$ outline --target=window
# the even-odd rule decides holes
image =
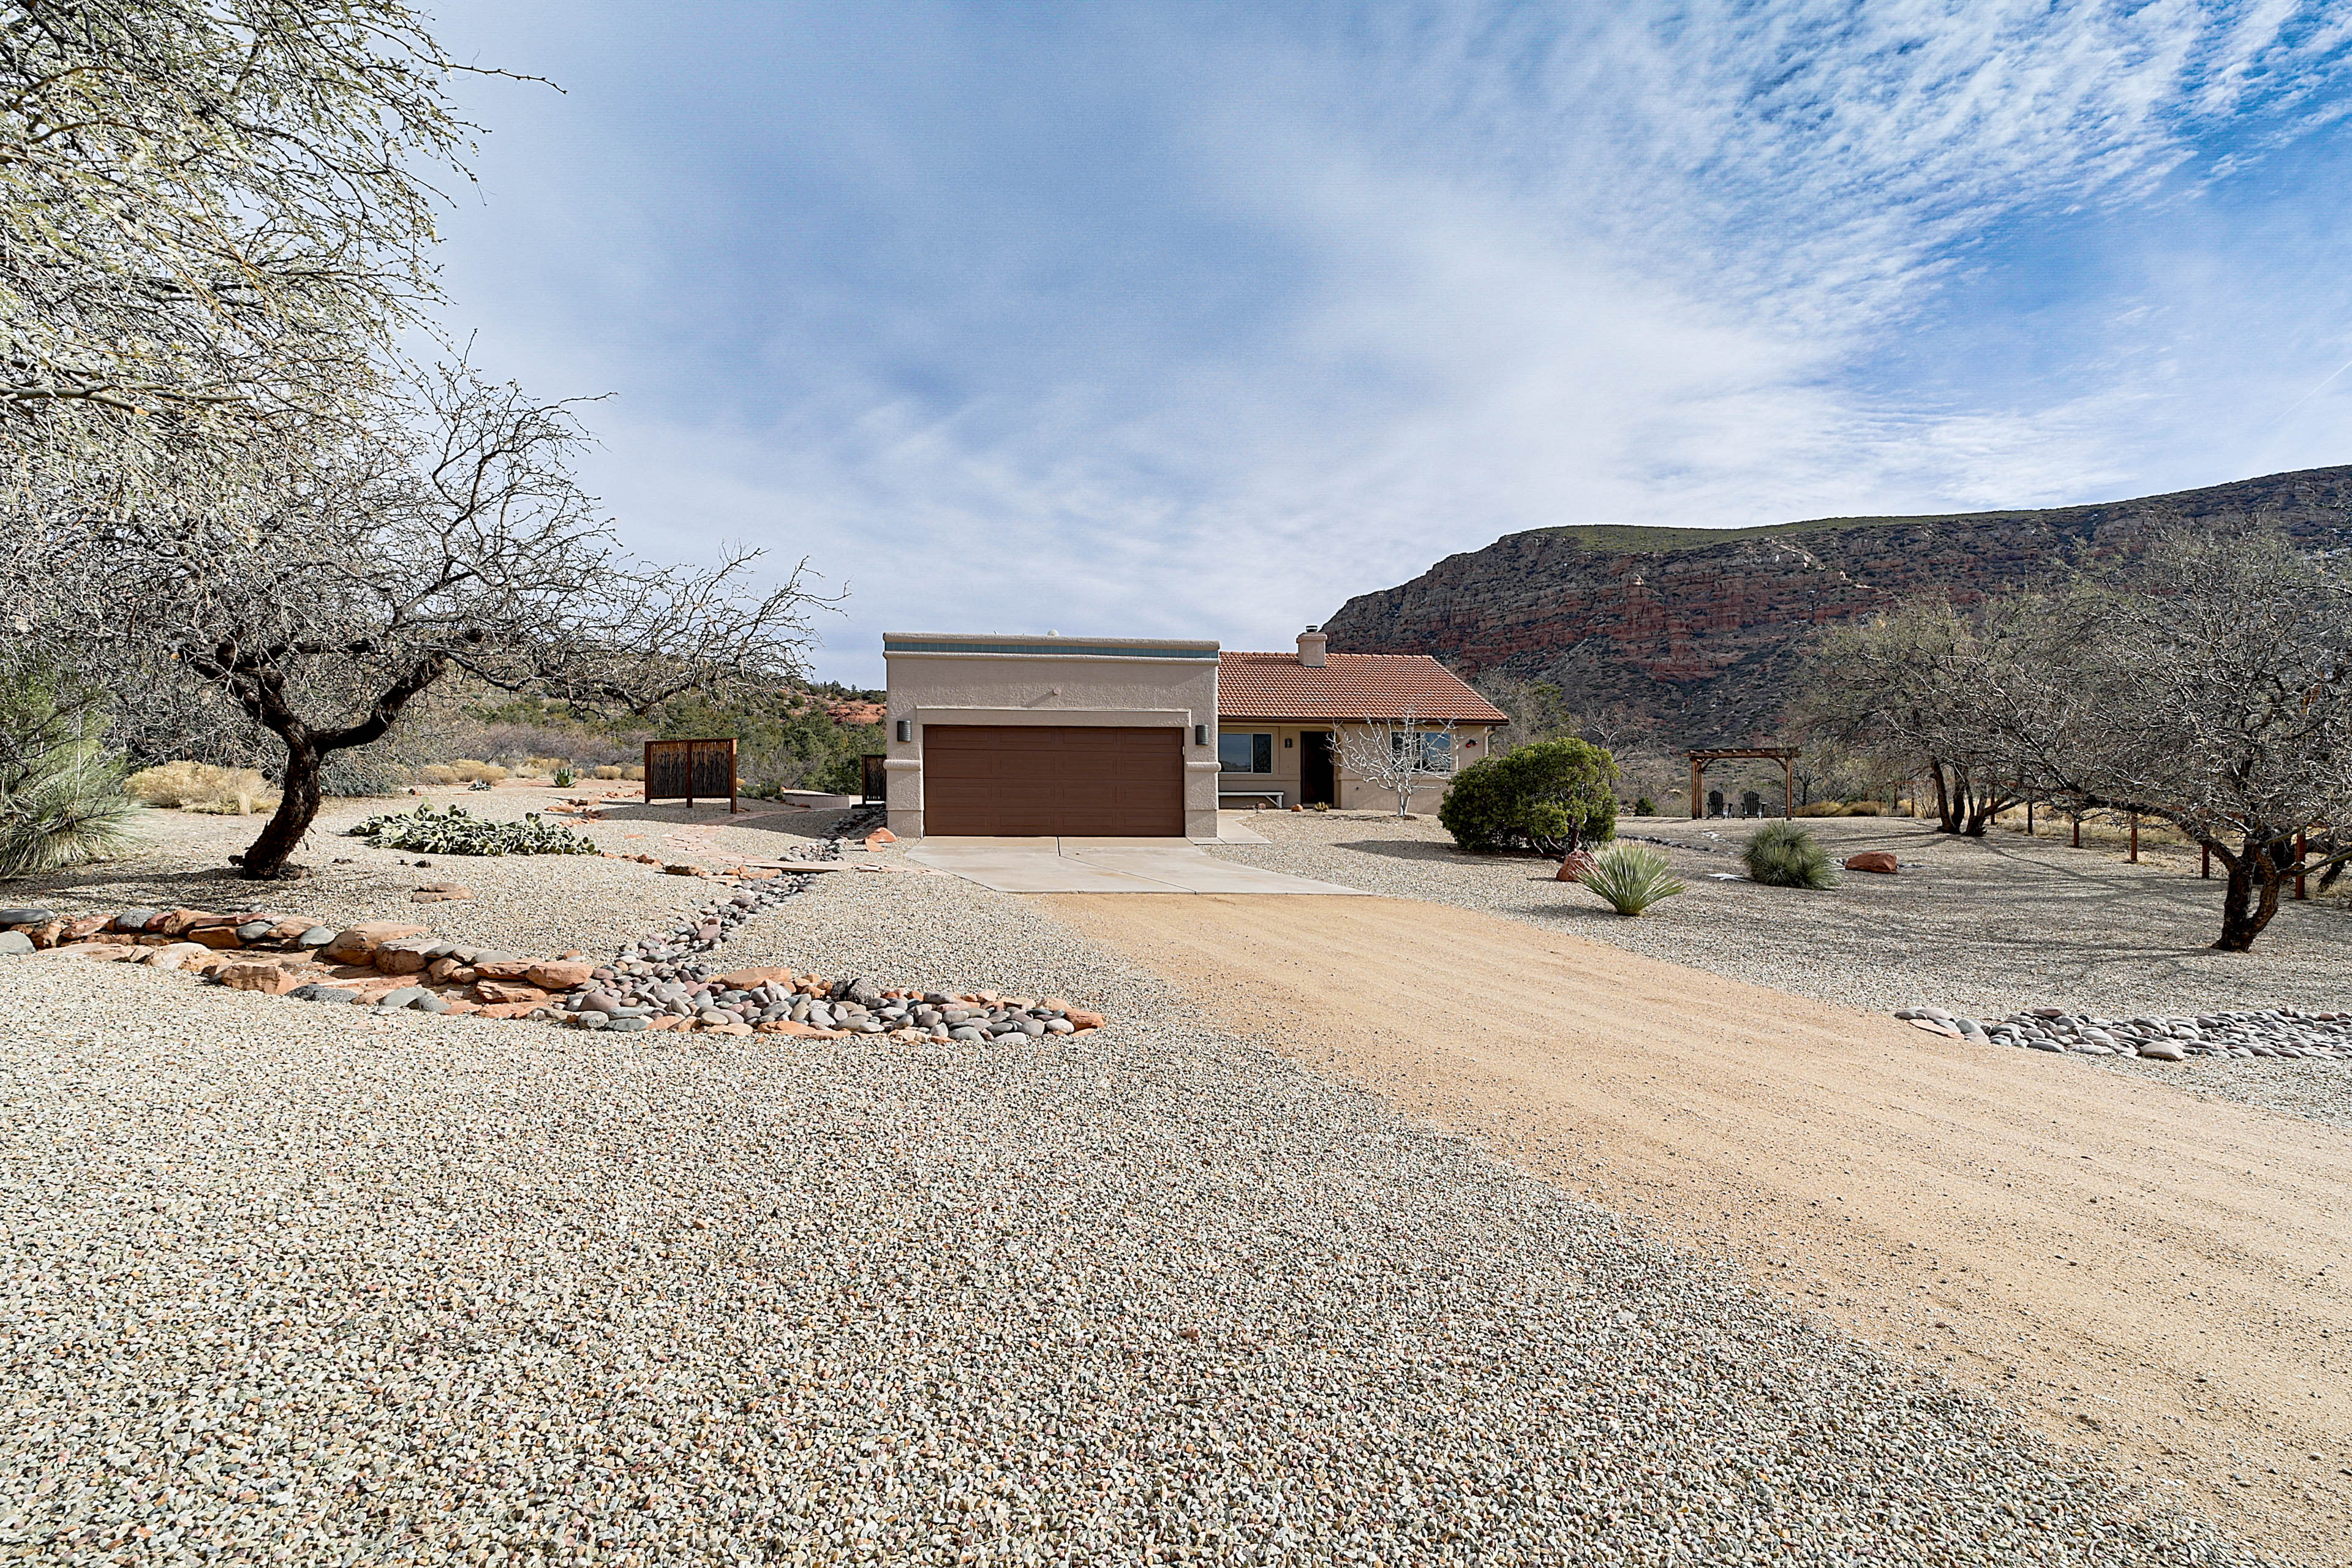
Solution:
[[[1411,742],[1418,741],[1420,752],[1420,767],[1426,772],[1444,773],[1454,772],[1454,735],[1444,732],[1422,732],[1415,734],[1398,732],[1391,735],[1392,752],[1400,758],[1404,756]]]
[[[1269,774],[1273,772],[1273,737],[1271,733],[1250,733],[1221,732],[1219,738],[1219,756],[1222,772]]]

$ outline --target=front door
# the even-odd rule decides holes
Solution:
[[[1334,752],[1331,732],[1308,731],[1301,736],[1302,757],[1300,798],[1303,805],[1336,805]]]

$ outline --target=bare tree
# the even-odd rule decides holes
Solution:
[[[1968,618],[1939,599],[1913,604],[1858,625],[1832,629],[1817,643],[1796,708],[1800,724],[1816,740],[1859,752],[1892,776],[1925,775],[1936,793],[1939,831],[1981,837],[1997,814],[2024,798],[2016,738],[2000,721],[1988,695],[2020,658],[2015,618],[1992,608]]]
[[[703,572],[652,565],[628,556],[568,468],[583,434],[569,406],[534,403],[514,387],[487,384],[461,368],[431,376],[404,405],[382,407],[363,431],[252,443],[226,476],[211,467],[216,449],[194,456],[185,500],[121,513],[107,509],[47,527],[46,557],[66,568],[15,584],[39,619],[32,634],[45,645],[77,650],[85,665],[140,679],[191,680],[215,690],[284,746],[282,805],[241,859],[248,877],[280,876],[319,810],[326,759],[382,739],[420,697],[456,671],[488,688],[638,712],[688,692],[771,687],[797,676],[819,603],[800,570],[764,592],[752,585],[757,552],[737,552]]]
[[[1340,750],[1344,764],[1368,784],[1394,795],[1398,817],[1410,816],[1412,794],[1432,782],[1450,778],[1454,770],[1454,721],[1424,721],[1411,707],[1396,719],[1365,719],[1360,729],[1340,729]]]
[[[0,0],[0,428],[80,413],[83,431],[117,440],[142,433],[138,416],[232,416],[230,423],[333,403],[436,289],[429,262],[436,195],[418,168],[458,173],[471,130],[450,109],[445,84],[459,69],[402,0],[341,0],[331,7],[258,0]]]
[[[2019,602],[2041,625],[2038,656],[2011,661],[1985,693],[1996,724],[2016,745],[2034,783],[2064,811],[2118,810],[2169,822],[2227,868],[2221,931],[2215,948],[2245,952],[2275,913],[2286,880],[2297,872],[2328,871],[2352,856],[2324,832],[2320,852],[2304,858],[2297,838],[2315,826],[2352,823],[2352,595],[2322,561],[2305,558],[2279,534],[2249,530],[2211,533],[2179,531],[2160,535],[2128,584],[2085,584],[2055,599]]]

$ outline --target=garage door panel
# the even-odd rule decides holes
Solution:
[[[1183,832],[1182,731],[1176,728],[926,725],[924,734],[925,828],[928,834],[963,836],[1180,837]]]

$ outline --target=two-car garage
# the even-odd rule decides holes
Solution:
[[[931,836],[1181,837],[1185,834],[1183,731],[1178,728],[926,724],[922,742],[925,834]]]

